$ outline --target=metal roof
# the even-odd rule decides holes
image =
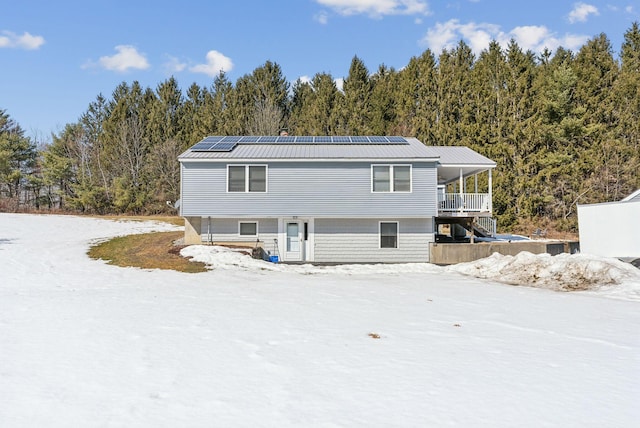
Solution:
[[[230,151],[221,152],[217,151],[199,151],[190,149],[179,155],[179,160],[287,160],[291,159],[308,160],[332,160],[383,159],[387,160],[418,159],[428,161],[438,161],[438,156],[418,140],[414,138],[405,138],[406,143],[393,143],[389,142],[369,143],[362,142],[354,143],[349,140],[342,143],[308,143],[296,142],[291,144],[275,143],[264,143],[256,144],[252,142],[240,142]]]
[[[452,146],[426,146],[416,138],[402,137],[325,137],[330,143],[317,142],[323,140],[318,137],[289,137],[281,142],[267,140],[282,137],[257,136],[253,137],[236,137],[237,144],[229,151],[201,151],[190,148],[179,156],[179,160],[222,160],[235,160],[239,161],[252,160],[354,160],[362,159],[373,160],[413,160],[438,161],[441,166],[462,166],[486,169],[496,167],[495,162],[466,147]],[[220,142],[223,137],[206,137],[203,141]],[[315,142],[302,142],[308,139]],[[368,143],[361,139],[368,138]]]
[[[497,163],[467,147],[457,146],[427,146],[428,150],[434,155],[439,157],[439,163],[443,166],[467,166],[490,167],[495,167]]]

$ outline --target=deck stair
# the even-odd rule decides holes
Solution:
[[[472,223],[473,231],[476,236],[486,237],[496,238],[497,228],[496,219],[489,217],[476,217]]]

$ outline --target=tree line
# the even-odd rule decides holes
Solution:
[[[454,49],[445,49],[437,56],[428,49],[400,70],[381,65],[372,73],[360,58],[354,57],[340,89],[331,73],[319,72],[308,81],[298,80],[291,86],[278,63],[268,61],[233,83],[221,72],[207,88],[193,83],[184,93],[173,76],[152,89],[135,82],[121,82],[108,99],[100,93],[76,122],[68,124],[44,146],[30,139],[5,110],[0,110],[0,210],[36,209],[104,213],[164,213],[172,210],[165,202],[179,199],[179,154],[206,135],[275,135],[284,127],[292,135],[398,135],[416,137],[428,145],[465,145],[498,162],[494,177],[494,209],[501,228],[509,228],[526,219],[543,219],[567,230],[576,230],[576,204],[619,200],[640,186],[640,28],[637,21],[625,33],[618,60],[614,58],[612,46],[605,33],[591,38],[575,53],[563,48],[538,54],[522,50],[514,40],[503,50],[495,40],[476,57],[463,40]]]

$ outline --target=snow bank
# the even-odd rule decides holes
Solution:
[[[515,256],[507,256],[496,253],[489,257],[477,261],[450,266],[449,270],[473,277],[487,279],[513,285],[523,285],[560,291],[604,290],[606,295],[615,286],[625,285],[621,289],[627,291],[632,300],[640,300],[640,270],[627,263],[611,258],[607,258],[584,254],[577,254],[571,255],[566,253],[554,256],[547,254],[534,254],[527,252],[522,252]]]
[[[571,255],[561,254],[556,256],[523,252],[515,256],[506,256],[496,253],[489,257],[472,262],[444,267],[426,263],[386,264],[351,264],[327,266],[275,264],[251,258],[247,250],[233,249],[219,246],[193,245],[180,250],[182,255],[207,264],[211,269],[230,270],[288,272],[307,275],[330,274],[355,275],[399,275],[409,273],[440,273],[451,272],[482,279],[487,279],[506,284],[542,288],[558,291],[591,291],[609,297],[632,300],[640,300],[640,271],[629,264],[614,259],[582,254]]]

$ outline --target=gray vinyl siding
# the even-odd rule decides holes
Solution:
[[[258,239],[267,247],[271,248],[275,239],[277,239],[278,225],[277,219],[270,218],[268,219],[230,218],[220,219],[212,218],[209,224],[209,219],[205,217],[201,221],[201,230],[199,231],[203,242],[230,242],[228,243],[239,242],[245,243],[254,242]],[[246,222],[251,222],[253,221],[258,223],[258,238],[249,236],[239,236],[239,221]]]
[[[432,218],[417,218],[415,219],[315,219],[315,255],[314,262],[323,262],[352,263],[363,262],[367,263],[420,262],[429,262],[429,243],[434,241],[433,226]],[[399,233],[398,240],[398,248],[379,248],[379,221],[397,221]]]
[[[267,163],[267,193],[239,193],[227,192],[227,165],[251,165],[251,162],[191,162],[183,160],[181,164],[181,207],[183,216],[202,216],[242,218],[251,217],[289,217],[293,216],[350,218],[373,217],[430,217],[436,215],[436,191],[437,175],[435,162],[405,162],[398,160],[392,164],[412,165],[412,193],[371,193],[371,164],[391,164],[387,162],[277,162]]]

